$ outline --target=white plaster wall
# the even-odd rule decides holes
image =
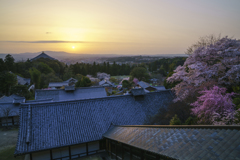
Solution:
[[[14,117],[14,123],[15,125],[19,124],[19,117],[17,116],[18,117]]]
[[[11,117],[7,119],[5,118],[1,118],[1,122],[4,123],[5,123],[5,124],[2,124],[2,126],[6,126],[6,124],[7,121],[8,123],[8,125],[11,126],[12,124],[12,118]]]
[[[53,159],[62,157],[69,156],[69,148],[67,147],[63,147],[65,148],[53,149],[52,152]],[[65,158],[61,160],[68,159],[69,159],[69,157]]]
[[[81,145],[77,145],[71,146],[71,155],[82,154],[80,153],[85,153],[85,154],[80,155],[82,156],[86,156],[86,149],[86,144],[79,144]],[[78,156],[72,156],[72,158],[76,158]]]
[[[99,150],[99,141],[95,142],[88,143],[88,150],[89,152],[92,151]],[[92,154],[94,154],[93,152]],[[92,153],[90,153],[90,154],[91,154]]]
[[[81,153],[85,153],[86,151],[86,144],[81,144],[79,145],[71,146],[71,155],[80,154]]]
[[[32,160],[51,160],[50,154],[50,150],[46,150],[48,151],[44,151],[33,153],[32,154]]]

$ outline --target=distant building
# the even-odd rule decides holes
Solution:
[[[67,82],[49,82],[49,86],[47,87],[54,89],[59,89],[66,86],[69,86],[69,83]]]
[[[24,78],[20,76],[17,75],[18,86],[19,85],[30,85],[31,79],[29,78]]]
[[[30,104],[31,103],[50,102],[53,100],[48,98],[47,99],[37,100],[26,100],[25,97],[20,96],[13,94],[10,96],[4,96],[0,98],[0,126],[6,126],[19,125],[19,110],[21,106],[21,104],[28,103]]]
[[[25,103],[25,97],[22,97],[14,94],[10,96],[4,96],[0,98],[0,126],[5,126],[18,125],[19,119],[19,113],[20,105],[21,103]]]
[[[148,92],[152,91],[156,91],[157,89],[146,82],[142,81],[141,81],[137,83],[137,87],[138,86],[142,88],[146,91]]]
[[[115,84],[111,82],[108,80],[103,80],[99,82],[99,86],[106,87],[115,87]]]
[[[42,52],[41,54],[29,60],[31,61],[38,60],[36,59],[42,58],[46,58],[52,60],[58,60],[54,58],[53,58],[46,54],[47,53]]]
[[[156,88],[158,91],[165,90],[167,89],[163,86],[156,86],[153,88]]]
[[[24,78],[20,76],[16,75],[17,77],[17,81],[18,85],[30,85],[31,79],[29,78]],[[10,73],[15,75],[15,74],[10,71]]]
[[[71,78],[65,81],[61,82],[49,82],[49,86],[47,87],[54,89],[59,89],[63,87],[70,86],[75,86],[75,84],[78,80],[71,77]]]
[[[71,77],[71,78],[63,82],[67,82],[69,86],[75,86],[75,84],[76,84],[78,80]]]

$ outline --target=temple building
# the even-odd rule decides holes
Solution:
[[[173,98],[171,91],[167,90],[145,93],[143,87],[139,89],[132,89],[131,94],[116,96],[75,100],[69,100],[50,102],[34,102],[22,104],[19,112],[20,116],[20,126],[17,144],[15,151],[15,156],[24,155],[26,160],[43,160],[74,159],[107,152],[112,159],[141,160],[147,160],[178,159],[182,160],[195,159],[217,159],[221,160],[230,159],[240,159],[240,126],[167,126],[148,125],[150,117],[155,115],[160,109],[166,107],[168,102],[172,102]]]

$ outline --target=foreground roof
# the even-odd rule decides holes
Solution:
[[[146,93],[143,88],[134,88],[136,89],[132,89],[131,92],[133,95],[134,96],[145,95]]]
[[[106,97],[107,95],[106,91],[104,87],[83,87],[81,88],[77,88],[73,91],[72,92],[68,92],[64,89],[42,90],[36,90],[35,93],[35,100],[42,100],[52,98],[52,101],[58,101],[71,100],[84,99],[95,98]]]
[[[148,122],[148,117],[154,115],[162,107],[164,107],[165,102],[171,101],[172,97],[170,91],[164,91],[160,92],[157,92],[146,94],[143,99],[136,100],[132,95],[118,96],[112,96],[85,100],[81,100],[57,102],[30,104],[22,104],[20,112],[20,126],[17,145],[16,146],[15,155],[21,154],[65,146],[87,142],[102,139],[102,135],[110,128],[111,124],[122,125],[140,125]]]
[[[103,135],[103,137],[118,141],[119,142],[158,154],[168,157],[182,160],[197,159],[201,160],[202,159],[234,160],[240,158],[240,126],[222,126],[187,126],[183,127],[179,126],[116,126],[111,128],[108,132]]]

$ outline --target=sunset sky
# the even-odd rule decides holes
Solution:
[[[40,0],[0,0],[0,53],[17,53],[47,51],[63,51],[71,53],[110,54],[183,54],[187,47],[197,41],[199,37],[212,34],[233,37],[240,40],[240,0]]]

